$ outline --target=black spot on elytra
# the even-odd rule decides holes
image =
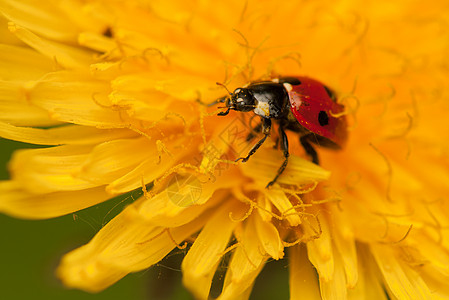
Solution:
[[[324,126],[329,124],[329,118],[326,112],[324,111],[320,111],[318,117],[318,119],[320,126]]]

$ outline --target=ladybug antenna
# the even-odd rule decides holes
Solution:
[[[228,93],[232,98],[232,94],[233,95],[223,83],[217,82],[216,83],[216,84],[223,87]]]
[[[223,108],[227,108],[227,110],[222,112],[218,113],[219,116],[224,116],[228,115],[230,111],[233,107],[233,104],[231,104],[225,100],[228,98],[228,96],[225,96],[217,100],[217,102],[225,103],[226,101],[226,106]],[[221,86],[226,90],[229,95],[230,102],[231,101],[232,101],[233,94],[231,93],[225,85],[219,82],[216,82],[217,85]]]

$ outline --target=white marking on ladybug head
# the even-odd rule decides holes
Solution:
[[[288,91],[286,92],[291,92],[293,88],[291,84],[287,83],[283,83],[284,88]]]
[[[254,113],[260,116],[265,117],[269,117],[270,113],[269,106],[268,102],[262,102],[258,101],[254,110]]]
[[[242,91],[240,90],[242,89],[238,88],[233,92],[236,94],[240,92]]]
[[[236,101],[238,103],[245,101],[241,98],[237,98]]]

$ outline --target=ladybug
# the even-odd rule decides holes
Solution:
[[[236,161],[246,162],[260,147],[269,136],[273,120],[278,125],[280,144],[284,157],[284,161],[273,180],[267,184],[267,188],[274,184],[287,166],[289,154],[288,140],[285,131],[289,130],[298,133],[300,142],[305,151],[311,158],[312,162],[319,164],[318,155],[311,143],[334,149],[341,149],[345,144],[347,137],[347,124],[345,116],[341,114],[344,110],[344,106],[337,103],[335,93],[330,89],[320,82],[312,78],[299,76],[300,77],[283,77],[274,79],[270,81],[260,81],[251,83],[247,86],[235,89],[233,93],[219,99],[215,103],[225,103],[227,110],[217,114],[224,117],[232,110],[243,112],[251,112],[261,117],[261,123],[255,128],[255,132],[262,132],[264,136],[252,147],[246,157],[240,157]],[[246,140],[253,138],[251,133]]]

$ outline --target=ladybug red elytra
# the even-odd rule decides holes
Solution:
[[[335,93],[330,89],[315,79],[300,76],[298,77],[283,77],[267,81],[254,82],[244,87],[238,88],[228,95],[219,99],[215,103],[221,102],[225,103],[227,110],[217,115],[224,116],[231,110],[246,112],[252,111],[261,117],[261,124],[254,129],[265,134],[251,149],[246,157],[240,157],[236,161],[241,160],[245,162],[259,149],[269,135],[273,120],[279,124],[279,131],[280,145],[284,155],[284,161],[273,180],[267,184],[267,188],[274,184],[287,166],[289,154],[287,136],[284,130],[289,130],[299,134],[301,144],[314,163],[319,164],[317,153],[311,143],[330,148],[339,149],[345,144],[347,137],[347,125],[345,116],[341,114],[344,110],[344,106],[337,103]]]

